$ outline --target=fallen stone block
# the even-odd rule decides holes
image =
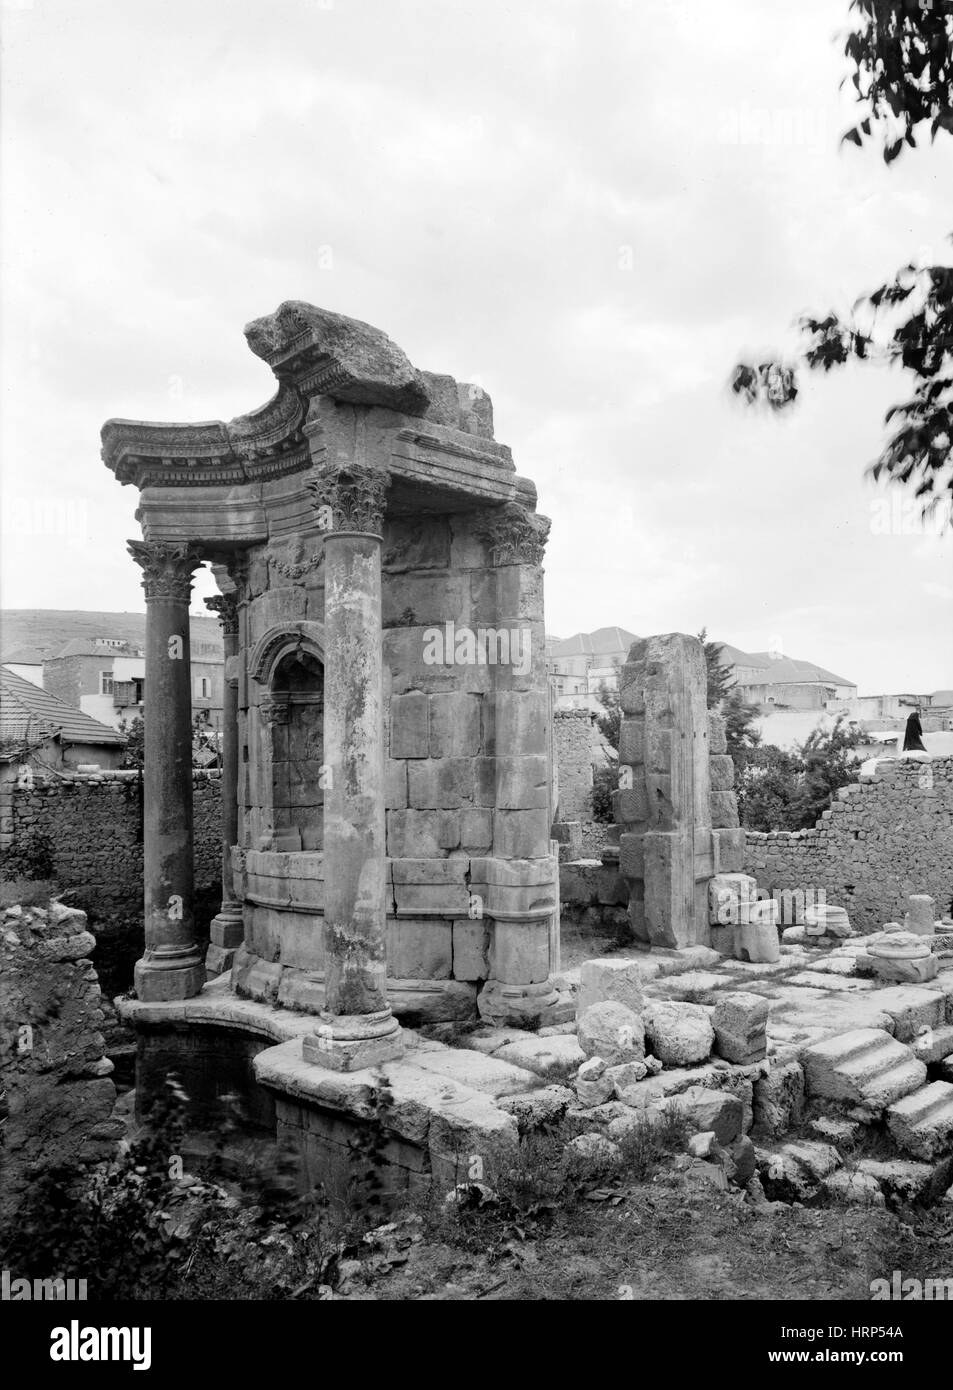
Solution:
[[[641,1061],[644,1056],[644,1043],[645,1033],[642,1017],[620,1003],[609,1001],[592,1005],[577,1016],[577,1037],[579,1046],[588,1057],[601,1057],[609,1066],[629,1061]]]
[[[921,1086],[926,1078],[926,1068],[908,1048],[885,1032],[877,1029],[858,1029],[817,1043],[804,1049],[801,1055],[808,1095],[861,1105],[869,1110],[880,1111]]]
[[[953,1150],[953,1084],[942,1081],[935,1081],[891,1105],[887,1111],[887,1126],[899,1148],[919,1158],[931,1160]]]
[[[634,1061],[625,1063],[609,1068],[606,1074],[612,1083],[614,1097],[624,1103],[628,1103],[628,1097],[634,1087],[638,1086],[648,1075],[648,1069],[643,1061]]]
[[[756,1149],[756,1158],[759,1177],[768,1196],[789,1200],[802,1200],[814,1194],[822,1181],[840,1166],[840,1156],[832,1146],[814,1141],[790,1141],[774,1149]]]
[[[856,1169],[848,1171],[843,1169],[831,1174],[822,1180],[822,1188],[828,1199],[837,1204],[854,1205],[869,1207],[885,1207],[885,1197],[878,1181],[873,1175]]]
[[[891,987],[877,991],[873,999],[876,1007],[887,1014],[894,1022],[894,1035],[900,1042],[911,1042],[925,1026],[934,1030],[946,1022],[946,1001],[942,991],[913,985]]]
[[[859,1170],[875,1178],[888,1199],[907,1204],[919,1200],[927,1191],[930,1186],[934,1171],[932,1164],[900,1159],[878,1160],[863,1158],[856,1164]]]
[[[714,1040],[714,1030],[708,1013],[702,1006],[661,1000],[647,1003],[644,1014],[645,1035],[654,1054],[667,1066],[681,1067],[708,1060]]]
[[[617,1144],[603,1135],[596,1133],[585,1133],[571,1140],[566,1148],[573,1154],[590,1162],[607,1165],[620,1158],[621,1152]]]
[[[578,1103],[584,1107],[594,1107],[602,1104],[611,1098],[615,1092],[612,1078],[607,1075],[607,1067],[604,1058],[596,1056],[590,1058],[581,1065],[575,1079],[575,1086]]]
[[[713,1090],[699,1086],[692,1086],[672,1099],[669,1103],[677,1108],[685,1117],[693,1129],[700,1132],[713,1131],[719,1143],[726,1146],[742,1136],[743,1110],[741,1101],[730,1092]]]
[[[687,1152],[693,1157],[705,1159],[709,1157],[716,1142],[716,1136],[713,1130],[692,1135],[688,1141],[686,1148]]]
[[[777,1137],[800,1122],[804,1103],[804,1073],[798,1062],[792,1061],[772,1067],[767,1076],[754,1080],[753,1088],[754,1125],[758,1131],[768,1136]]]
[[[928,1064],[938,1063],[953,1056],[953,1025],[945,1025],[936,1029],[925,1027],[910,1044],[915,1055],[922,1061]]]
[[[641,1013],[644,1003],[643,987],[644,979],[638,960],[632,960],[607,958],[590,960],[583,963],[580,969],[580,982],[577,1007],[580,1013],[593,1004],[604,1002],[617,1002],[636,1013]]]
[[[551,1085],[524,1094],[501,1097],[497,1103],[500,1109],[511,1115],[516,1121],[520,1135],[560,1121],[573,1101],[573,1093],[566,1087]]]
[[[715,1049],[720,1056],[733,1063],[748,1064],[763,1059],[767,1054],[767,1023],[770,1003],[766,997],[745,992],[737,991],[725,996],[716,1003],[711,1018],[715,1039]]]

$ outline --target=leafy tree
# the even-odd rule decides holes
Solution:
[[[953,476],[953,265],[918,266],[911,263],[901,268],[892,279],[858,298],[847,320],[835,311],[801,317],[799,324],[803,346],[794,362],[738,363],[731,377],[732,390],[747,402],[759,402],[779,411],[792,403],[798,395],[798,368],[828,371],[851,360],[877,360],[899,365],[913,376],[911,398],[890,408],[885,419],[892,432],[868,474],[912,488],[925,514],[950,501]],[[851,79],[863,117],[842,139],[861,148],[868,139],[881,138],[884,161],[890,165],[906,146],[916,148],[918,129],[928,121],[931,141],[942,131],[953,133],[953,3],[949,0],[851,0],[850,10],[857,24],[846,39],[845,54],[854,69]]]
[[[608,687],[603,680],[599,686],[596,697],[605,710],[605,714],[597,717],[597,726],[610,746],[618,752],[620,736],[621,716],[622,718],[619,690]]]
[[[142,769],[144,765],[144,742],[145,726],[142,716],[136,716],[129,724],[124,720],[120,722],[119,730],[127,739],[124,751],[122,764],[124,768]]]
[[[721,713],[726,723],[726,733],[727,749],[735,764],[736,777],[740,776],[752,751],[761,744],[761,734],[753,725],[759,714],[758,706],[745,701],[740,690],[736,687],[731,690],[722,706]]]
[[[791,808],[799,794],[799,780],[802,770],[801,760],[796,753],[789,753],[773,745],[751,747],[747,752],[743,763],[736,775],[736,790],[741,824],[749,829],[765,832],[783,828],[791,828]]]
[[[792,818],[797,822],[791,828],[807,828],[814,825],[824,810],[830,806],[837,790],[857,779],[857,759],[854,751],[863,738],[859,730],[851,729],[842,715],[828,731],[817,727],[800,747],[799,754],[803,769],[797,798],[792,809]]]
[[[697,635],[703,646],[706,664],[707,686],[707,704],[709,709],[716,709],[728,696],[733,686],[730,668],[722,663],[723,645],[709,640],[707,636],[707,630],[704,626]]]
[[[842,717],[829,729],[816,728],[801,745],[791,752],[769,745],[758,745],[746,751],[736,782],[741,822],[746,828],[761,831],[811,828],[831,804],[838,789],[856,780],[857,762],[855,751],[863,736],[847,726]]]

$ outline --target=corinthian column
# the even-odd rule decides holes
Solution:
[[[225,665],[223,695],[221,808],[222,812],[222,907],[210,925],[210,943],[206,957],[206,973],[211,978],[230,968],[236,949],[243,941],[243,906],[234,893],[231,860],[232,847],[238,842],[238,681],[234,658],[238,652],[238,598],[234,591],[205,599],[206,606],[218,615],[222,629]]]
[[[189,607],[193,571],[201,562],[200,552],[189,543],[135,542],[128,542],[129,552],[144,571],[142,583],[146,600],[146,633],[144,799],[144,864],[145,952],[135,967],[134,978],[138,999],[148,1002],[182,999],[198,994],[205,981],[205,968],[195,931],[193,900],[192,760]]]
[[[386,919],[381,580],[381,539],[388,475],[384,471],[356,463],[319,467],[309,483],[318,524],[325,532],[325,700],[324,755],[328,770],[324,808],[325,913],[324,918],[325,1008],[316,1031],[302,1040],[305,1059],[338,1070],[355,1070],[394,1058],[402,1050],[401,1031],[387,1003],[385,939]]]

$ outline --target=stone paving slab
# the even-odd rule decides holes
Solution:
[[[844,993],[869,991],[877,987],[873,981],[856,978],[838,973],[829,973],[813,969],[789,977],[787,983],[792,986],[800,986]]]
[[[443,1047],[410,1054],[414,1064],[435,1075],[447,1077],[493,1098],[518,1094],[535,1089],[539,1085],[537,1076],[521,1067],[475,1051]]]
[[[494,1057],[540,1075],[553,1066],[579,1066],[586,1060],[586,1056],[580,1047],[574,1035],[540,1038],[532,1034],[524,1034],[520,1040],[507,1043],[498,1052],[494,1053]]]

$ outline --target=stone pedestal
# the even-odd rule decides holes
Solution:
[[[236,950],[243,942],[243,907],[234,894],[231,861],[232,846],[238,843],[238,680],[235,662],[238,651],[238,600],[234,591],[205,600],[206,606],[218,615],[222,626],[225,664],[222,729],[222,906],[210,926],[210,943],[206,957],[206,972],[209,979],[231,968]]]
[[[144,867],[145,953],[133,972],[138,999],[151,1002],[186,999],[198,993],[205,982],[205,967],[195,933],[193,902],[192,748],[189,607],[193,571],[201,562],[200,552],[192,545],[157,542],[129,542],[129,552],[144,571],[143,584],[146,600],[145,748],[144,765]]]
[[[905,928],[912,933],[923,936],[930,936],[934,935],[935,904],[933,898],[926,894],[915,894],[908,897],[908,910],[905,916]]]
[[[398,1057],[402,1050],[401,1030],[387,1003],[383,714],[381,604],[381,533],[387,473],[359,464],[319,468],[309,484],[318,515],[327,525],[325,544],[325,699],[324,754],[327,771],[324,808],[325,917],[324,921],[325,1007],[317,1030],[303,1039],[304,1059],[335,1070],[352,1071]]]

